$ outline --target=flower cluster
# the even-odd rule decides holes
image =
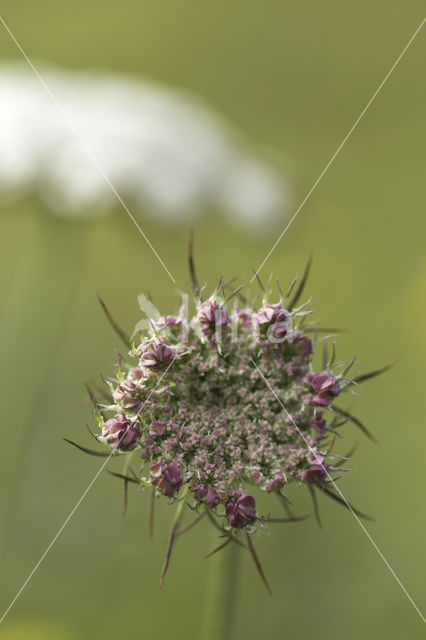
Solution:
[[[229,532],[245,529],[250,530],[263,518],[256,505],[252,487],[284,496],[285,487],[292,482],[302,485],[326,484],[335,469],[329,446],[336,424],[333,402],[350,382],[329,365],[317,373],[313,368],[314,345],[317,341],[315,329],[305,306],[295,308],[281,295],[279,300],[270,302],[268,295],[257,308],[244,301],[243,308],[225,300],[224,294],[217,291],[207,300],[195,297],[193,314],[184,313],[183,307],[177,316],[168,315],[151,322],[151,329],[144,335],[139,335],[131,347],[132,366],[120,362],[116,379],[109,381],[113,402],[103,408],[99,415],[101,428],[100,439],[116,453],[133,451],[141,461],[137,472],[140,484],[152,486],[157,493],[172,499],[185,494],[195,509],[207,508]]]

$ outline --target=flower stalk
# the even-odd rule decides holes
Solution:
[[[241,551],[239,546],[228,539],[230,543],[205,561],[209,563],[209,569],[207,579],[204,610],[200,640],[232,640],[234,633],[235,618],[238,605],[240,556]],[[212,529],[214,544],[217,548],[218,541],[217,530]]]

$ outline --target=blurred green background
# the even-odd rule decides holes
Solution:
[[[345,429],[345,448],[359,441],[353,473],[340,484],[345,496],[377,519],[366,528],[420,608],[424,605],[424,488],[426,336],[424,326],[426,276],[424,188],[424,138],[426,33],[423,29],[265,267],[264,276],[272,269],[284,284],[302,269],[309,251],[314,251],[314,266],[308,289],[323,324],[348,328],[337,344],[341,360],[357,355],[363,371],[400,358],[392,372],[364,386],[353,410],[379,438],[379,447],[362,438],[353,426]],[[2,14],[30,57],[74,68],[93,67],[124,71],[197,92],[234,123],[260,149],[271,149],[284,163],[300,202],[422,19],[423,2],[318,2],[236,1],[160,3],[151,0],[114,2],[2,1]],[[83,424],[91,417],[82,382],[98,380],[99,371],[109,375],[119,345],[96,301],[99,291],[124,327],[132,328],[140,317],[136,294],[149,289],[162,312],[175,309],[175,290],[189,286],[186,265],[188,226],[172,227],[143,220],[143,227],[178,282],[175,288],[121,208],[104,220],[76,222],[59,219],[30,199],[0,209],[1,269],[2,438],[0,451],[1,609],[5,609],[103,461],[81,455],[62,441],[62,435],[92,446]],[[203,523],[179,542],[162,594],[157,588],[171,512],[167,505],[158,506],[156,539],[150,542],[147,529],[147,497],[131,491],[128,518],[122,519],[122,485],[103,472],[0,628],[0,639],[64,640],[157,637],[198,638],[208,562],[201,556],[213,546],[208,525]],[[312,521],[274,529],[271,535],[258,536],[257,546],[275,595],[269,599],[248,557],[244,557],[236,637],[347,638],[422,638],[422,621],[351,514],[322,499],[323,531]],[[265,256],[282,226],[257,235],[227,225],[214,213],[194,225],[199,278],[212,285],[220,272],[245,280]],[[0,54],[3,59],[20,58],[6,31],[0,28]],[[300,514],[310,507],[302,491],[293,493]]]

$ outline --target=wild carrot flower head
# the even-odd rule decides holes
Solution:
[[[142,484],[152,486],[157,492],[171,498],[179,497],[184,489],[193,509],[208,508],[227,530],[252,529],[265,518],[253,495],[253,487],[284,497],[286,486],[293,482],[299,485],[327,482],[328,470],[333,470],[328,449],[341,415],[333,412],[333,403],[351,382],[327,363],[323,370],[315,371],[313,365],[314,348],[319,339],[313,323],[308,321],[310,311],[281,295],[266,294],[257,306],[246,301],[242,310],[233,300],[228,303],[222,286],[208,298],[194,297],[192,313],[187,314],[184,306],[176,316],[167,315],[151,323],[151,329],[135,338],[129,353],[132,364],[120,363],[116,379],[109,382],[114,403],[104,407],[99,439],[116,451],[134,450],[139,459],[138,476]]]
[[[94,404],[101,432],[96,436],[115,455],[132,455],[132,476],[124,478],[152,488],[154,495],[183,501],[198,513],[198,518],[205,514],[232,540],[244,529],[249,535],[266,522],[278,521],[263,513],[253,494],[276,494],[285,505],[287,485],[306,486],[311,493],[318,488],[339,502],[343,503],[333,488],[335,472],[342,472],[343,457],[330,454],[339,426],[350,419],[365,432],[365,427],[346,410],[335,403],[354,384],[376,373],[347,378],[348,367],[334,365],[335,355],[318,370],[314,369],[314,356],[322,331],[310,318],[311,311],[304,305],[297,305],[306,277],[294,294],[263,292],[259,303],[250,302],[237,290],[228,298],[222,283],[207,299],[203,299],[197,286],[190,313],[184,303],[177,315],[168,315],[151,320],[149,330],[138,334],[129,347],[129,362],[122,360],[117,367],[115,378],[108,381],[112,400],[105,405]]]

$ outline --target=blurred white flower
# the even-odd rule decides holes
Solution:
[[[241,140],[226,122],[192,95],[120,75],[89,71],[77,72],[36,65],[47,85],[115,188],[136,214],[142,211],[153,215],[179,218],[194,213],[223,210],[242,223],[265,224],[288,210],[289,189],[286,180],[265,163],[250,154]],[[31,69],[20,63],[3,63],[0,67],[0,192],[2,196],[18,196],[24,192],[36,192],[48,206],[63,215],[83,216],[101,214],[114,204],[115,196],[102,175]]]

